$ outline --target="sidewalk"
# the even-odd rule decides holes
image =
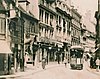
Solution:
[[[100,76],[100,69],[98,73],[96,70],[97,69],[91,69],[90,67],[89,60],[86,62],[85,60],[85,64],[86,68],[88,71]]]
[[[40,62],[38,66],[36,66],[28,65],[27,68],[26,67],[24,72],[19,71],[14,74],[10,75],[4,75],[0,76],[0,79],[3,78],[11,78],[20,77],[26,75],[28,75],[39,72],[39,71],[43,71],[42,66],[41,68],[41,64]],[[46,66],[47,70],[49,68],[56,67],[60,65],[63,65],[61,64],[57,64],[57,62],[51,62],[47,65]]]

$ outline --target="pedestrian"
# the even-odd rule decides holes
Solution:
[[[97,56],[96,63],[96,67],[97,65],[96,71],[99,72],[100,61],[98,57]]]
[[[60,55],[58,53],[58,64],[60,64]]]
[[[26,69],[27,67],[28,56],[27,53],[25,53],[24,60],[24,65]]]
[[[64,61],[65,67],[66,69],[67,61],[66,56],[65,58],[64,56]]]
[[[45,69],[46,61],[46,59],[44,57],[42,60],[42,68]]]
[[[90,68],[93,68],[93,57],[91,57],[90,60]]]

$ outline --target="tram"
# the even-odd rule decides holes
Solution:
[[[84,50],[82,46],[71,46],[70,51],[70,65],[72,69],[83,69],[83,56]]]

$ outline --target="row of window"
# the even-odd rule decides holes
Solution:
[[[79,45],[80,43],[80,39],[78,39],[72,38],[71,43],[71,45]]]
[[[52,25],[53,23],[54,16],[51,14],[41,9],[39,11],[39,19],[43,22],[52,26],[54,25]]]
[[[71,29],[71,35],[74,36],[78,36],[76,37],[80,36],[81,32],[80,30],[76,29],[73,27]]]
[[[53,31],[49,30],[45,28],[40,28],[39,36],[50,38],[54,37],[53,36]]]

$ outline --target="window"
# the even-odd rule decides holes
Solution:
[[[59,15],[59,26],[61,23],[61,17]]]
[[[66,23],[64,18],[63,21],[63,27],[65,27]]]
[[[50,15],[50,24],[52,27],[53,22],[52,24],[53,20],[53,15]]]
[[[48,24],[48,19],[49,15],[46,11],[45,13],[45,23]]]
[[[5,19],[1,18],[0,19],[0,34],[5,34],[6,30],[6,28]]]
[[[35,33],[35,24],[30,22],[30,26],[29,24],[30,28],[30,33]]]
[[[53,31],[50,30],[50,32],[49,37],[52,38],[53,36]]]
[[[43,12],[44,14],[43,10],[40,9],[39,19],[43,22]]]
[[[67,22],[67,34],[70,35],[70,29],[71,23],[69,22]]]

